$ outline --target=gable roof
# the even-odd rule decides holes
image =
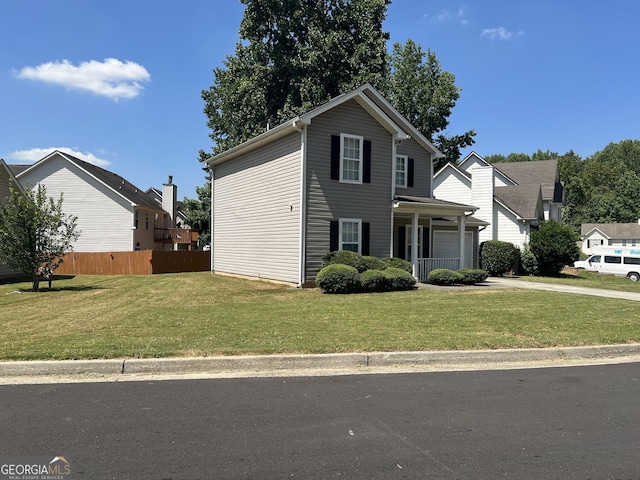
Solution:
[[[73,164],[117,194],[128,201],[133,205],[147,208],[158,211],[163,211],[152,198],[148,196],[145,192],[115,173],[106,170],[102,168],[79,159],[74,156],[67,153],[56,150],[50,154],[17,174],[17,179],[38,168],[45,163],[58,156]]]
[[[581,225],[581,233],[582,237],[586,237],[590,235],[595,231],[599,232],[608,239],[640,239],[640,223],[603,223],[599,224],[587,223]]]
[[[20,192],[24,192],[24,188],[16,178],[14,174],[10,168],[1,157],[0,160],[0,174],[4,176],[8,180],[6,181],[13,183],[17,187]]]
[[[542,200],[540,187],[537,185],[518,185],[516,186],[495,187],[495,198],[499,201],[506,207],[522,219],[527,220],[535,220],[544,218],[544,213],[541,211],[542,207]]]
[[[350,100],[354,100],[388,131],[396,140],[415,139],[420,145],[431,153],[432,160],[445,156],[388,102],[377,90],[367,83],[356,89],[338,96],[315,108],[275,127],[232,148],[211,157],[206,163],[211,166],[225,162],[262,146],[311,124],[314,118]]]
[[[558,202],[562,202],[562,188],[559,182],[558,159],[552,159],[550,160],[524,162],[507,162],[494,164],[495,168],[514,181],[517,185],[536,184],[541,186],[543,200],[552,200]]]

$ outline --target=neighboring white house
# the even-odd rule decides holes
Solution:
[[[10,194],[10,184],[13,184],[19,191],[23,191],[22,187],[3,159],[0,159],[0,203],[4,201]],[[0,277],[7,276],[12,276],[19,273],[0,263]]]
[[[139,245],[141,250],[173,248],[178,243],[192,244],[192,231],[174,228],[177,211],[177,189],[169,176],[169,182],[164,185],[161,204],[145,192],[118,175],[63,152],[55,151],[32,165],[8,166],[16,172],[16,177],[24,186],[28,185],[32,188],[41,183],[45,186],[49,197],[56,199],[63,193],[63,211],[76,217],[80,237],[74,245],[74,250],[79,252],[132,251]]]
[[[635,247],[640,247],[640,220],[635,223],[586,224],[582,224],[581,229],[581,251],[589,256],[593,251],[593,247],[604,246]]]
[[[559,180],[558,161],[554,160],[490,164],[473,151],[457,166],[449,163],[434,175],[434,196],[438,199],[474,205],[478,208],[475,217],[488,223],[487,227],[479,232],[480,242],[491,240],[499,240],[512,243],[520,248],[529,241],[531,228],[537,226],[541,220],[555,219],[560,222],[564,203],[564,194],[563,187]]]

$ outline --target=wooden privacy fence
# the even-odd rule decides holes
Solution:
[[[54,275],[77,275],[81,274],[100,275],[140,275],[205,271],[210,271],[210,251],[175,251],[142,250],[138,251],[104,252],[72,252],[65,255],[62,263],[59,268],[55,270]]]

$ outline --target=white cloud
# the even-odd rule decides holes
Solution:
[[[454,12],[448,9],[442,9],[439,13],[432,15],[424,14],[422,18],[428,18],[430,17],[436,21],[444,23],[453,20],[457,20],[461,25],[465,26],[470,23],[465,17],[465,13],[463,8],[459,8]]]
[[[129,61],[123,62],[114,58],[108,58],[101,62],[94,60],[83,62],[76,66],[67,60],[46,63],[33,67],[25,67],[15,74],[19,78],[46,82],[64,86],[71,89],[86,90],[98,95],[105,96],[114,100],[134,98],[140,94],[144,87],[142,83],[150,81],[150,73],[141,65]]]
[[[51,153],[55,150],[65,153],[67,153],[79,159],[98,166],[103,167],[109,166],[111,162],[109,160],[100,158],[89,152],[82,152],[66,147],[51,147],[49,148],[34,148],[27,150],[19,150],[11,152],[7,155],[7,159],[9,160],[27,163],[32,163],[40,160]]]
[[[497,39],[502,40],[507,40],[514,36],[514,33],[506,30],[504,27],[500,27],[496,28],[491,28],[482,30],[480,37],[487,37],[493,40]],[[522,31],[518,31],[515,35],[521,36],[525,33]]]

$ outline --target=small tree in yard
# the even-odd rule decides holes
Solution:
[[[78,239],[80,232],[76,230],[78,218],[62,213],[62,193],[57,201],[47,197],[45,186],[39,185],[35,190],[27,189],[24,194],[10,184],[10,194],[0,206],[0,262],[31,277],[33,291],[38,291],[41,272],[51,273],[59,266],[65,253],[72,250],[72,243]]]
[[[530,247],[537,260],[539,270],[541,275],[553,276],[557,276],[566,265],[573,264],[579,257],[579,250],[577,244],[579,236],[571,227],[562,225],[554,220],[549,220],[541,223],[538,229],[531,232]]]

